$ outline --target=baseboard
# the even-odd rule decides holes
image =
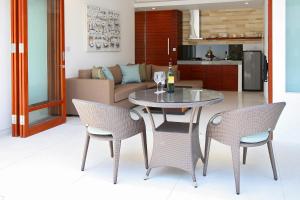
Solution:
[[[11,133],[11,128],[6,128],[8,129],[4,129],[0,130],[0,136],[3,135],[10,135]]]

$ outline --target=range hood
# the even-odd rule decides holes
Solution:
[[[193,39],[198,40],[196,39],[204,39],[202,38],[201,38],[200,31],[201,31],[200,28],[200,16],[201,18],[200,10],[196,9],[192,10],[190,10],[190,34],[189,39]]]

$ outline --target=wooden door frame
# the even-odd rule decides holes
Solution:
[[[11,81],[12,89],[11,87],[12,108],[11,113],[12,111],[12,136],[14,137],[18,137],[19,135],[19,106],[17,102],[19,97],[18,76],[18,38],[17,31],[18,33],[17,17],[17,13],[18,9],[17,7],[18,3],[16,2],[19,0],[11,0],[11,44],[13,49],[11,53]]]
[[[272,4],[273,6],[272,0],[268,0],[268,102],[271,103],[273,102],[273,35],[272,31],[273,33],[272,27],[273,29],[273,15]]]
[[[12,114],[17,116],[17,124],[12,126],[13,131],[13,136],[27,137],[37,133],[51,128],[66,122],[66,106],[65,65],[64,56],[59,56],[58,62],[59,66],[61,87],[60,94],[61,100],[48,102],[36,105],[29,106],[28,83],[28,13],[27,0],[11,0],[11,17],[12,21],[11,25],[12,35],[12,43],[16,41],[16,53],[12,55]],[[61,112],[60,117],[45,121],[35,125],[30,126],[29,121],[29,113],[32,111],[50,107],[54,107],[55,106],[61,106]],[[63,55],[65,46],[64,43],[64,0],[56,0],[59,1],[60,16],[54,20],[57,20],[60,32],[60,42],[58,46],[58,54]]]

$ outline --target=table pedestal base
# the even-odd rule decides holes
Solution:
[[[193,109],[191,123],[172,122],[168,122],[165,115],[165,121],[158,127],[153,129],[153,150],[148,170],[146,174],[146,178],[147,180],[152,168],[161,167],[165,166],[178,168],[188,172],[192,175],[193,182],[195,187],[197,187],[195,172],[196,165],[199,158],[203,161],[204,159],[201,150],[199,140],[199,116],[197,122],[193,123],[194,116],[200,114],[199,108],[195,108],[197,109]],[[153,119],[149,109],[146,108],[150,115],[151,123],[154,125]]]

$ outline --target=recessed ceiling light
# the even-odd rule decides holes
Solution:
[[[246,5],[247,5],[250,3],[248,2],[243,3]]]

